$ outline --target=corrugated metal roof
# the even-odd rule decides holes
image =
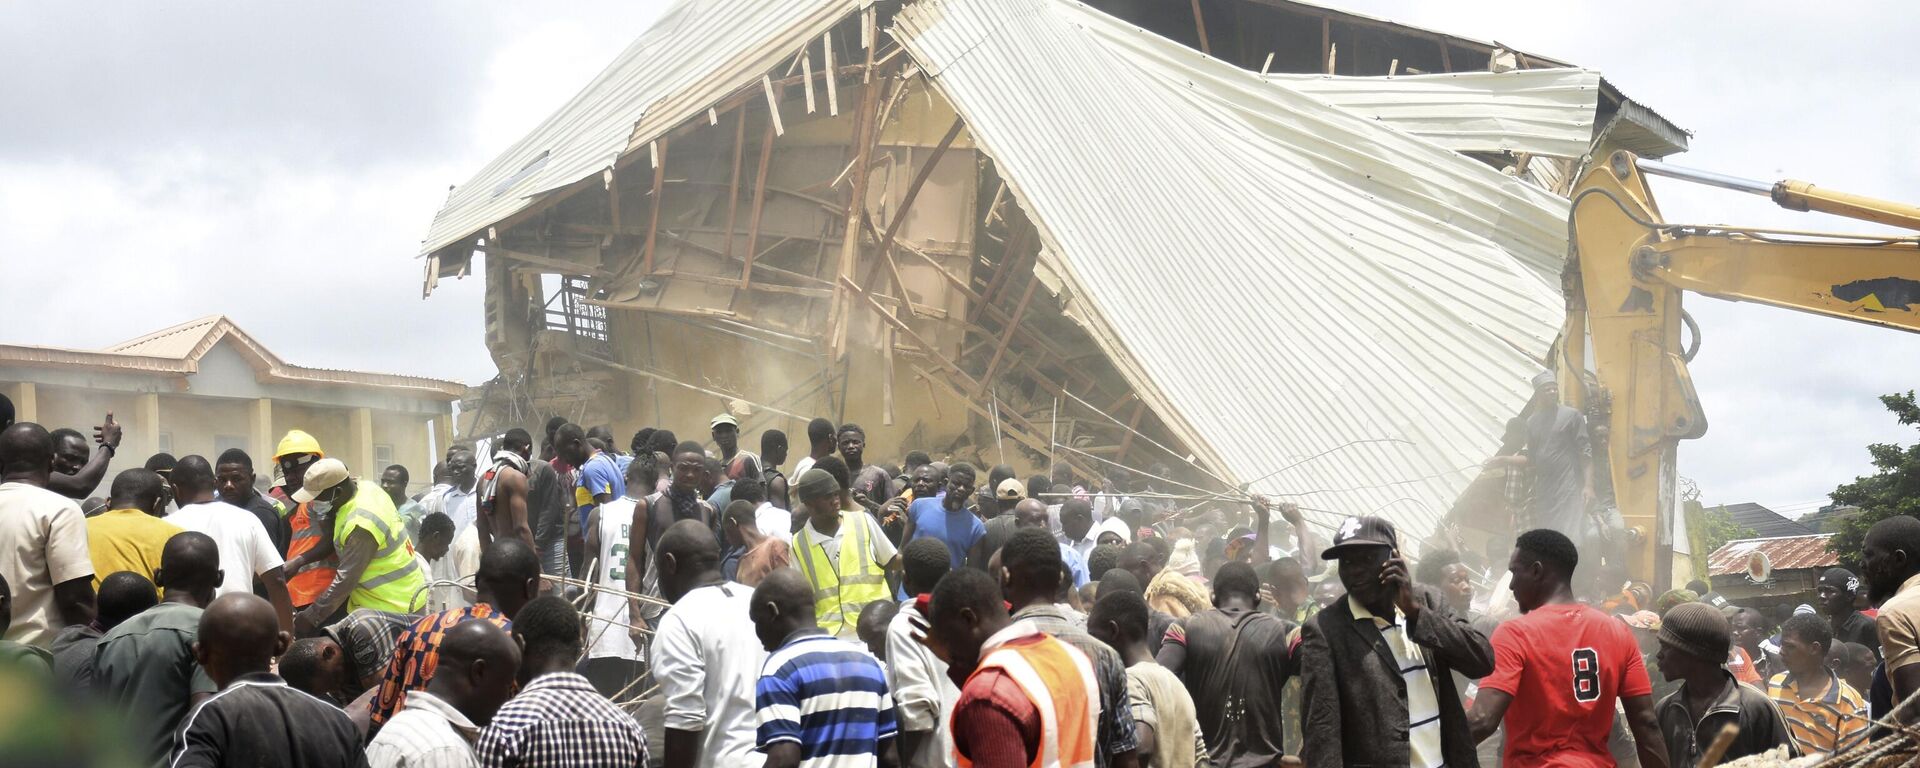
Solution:
[[[262,379],[403,390],[448,401],[464,396],[467,387],[459,382],[403,375],[298,366],[286,363],[222,314],[196,319],[99,350],[83,350],[41,346],[0,344],[0,362],[39,367],[84,367],[105,370],[135,371],[182,376],[197,373],[199,360],[221,340],[231,341],[258,372]]]
[[[730,92],[754,82],[810,44],[848,14],[870,4],[872,0],[679,0],[567,104],[450,194],[433,221],[422,250],[427,254],[479,232],[531,204],[535,196],[593,176],[612,166],[633,141],[643,144],[714,104]]]
[[[1728,505],[1724,509],[1735,524],[1752,530],[1754,538],[1772,538],[1813,534],[1815,530],[1810,527],[1790,519],[1758,503],[1748,502]]]
[[[177,358],[183,358],[193,355],[194,351],[225,318],[221,315],[211,315],[164,329],[107,347],[102,351],[122,354]]]
[[[1365,117],[1381,120],[1456,151],[1491,152],[1507,151],[1576,158],[1589,151],[1601,88],[1601,75],[1595,70],[1567,68],[1381,77],[1269,74],[1266,79],[1315,96]]]
[[[1727,542],[1708,556],[1708,569],[1711,576],[1746,573],[1749,558],[1756,551],[1766,553],[1774,571],[1830,567],[1838,564],[1838,557],[1827,546],[1833,534],[1812,534],[1784,537],[1742,539]]]
[[[1231,480],[1335,514],[1379,513],[1398,520],[1415,541],[1428,533],[1498,442],[1503,422],[1519,410],[1563,314],[1557,281],[1565,248],[1566,201],[1421,138],[1338,108],[1065,0],[917,0],[897,14],[895,34],[959,111],[1043,236],[1042,273],[1135,389],[1202,462]],[[1406,443],[1361,443],[1311,458],[1352,442],[1387,438]]]

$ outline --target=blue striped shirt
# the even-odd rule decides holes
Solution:
[[[802,752],[801,768],[863,768],[876,765],[881,742],[893,738],[897,732],[894,707],[880,663],[861,646],[821,633],[808,633],[791,638],[765,661],[756,691],[757,747],[762,752],[784,741],[798,744]]]

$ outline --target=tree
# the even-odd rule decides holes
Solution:
[[[1830,550],[1836,553],[1844,565],[1858,573],[1866,531],[1876,522],[1897,515],[1920,516],[1920,442],[1906,447],[1891,443],[1874,444],[1867,446],[1877,472],[1837,487],[1830,497],[1836,504],[1857,506],[1862,512],[1839,523],[1835,535],[1828,543]],[[1920,403],[1916,402],[1915,391],[1880,396],[1880,400],[1893,413],[1900,424],[1920,428]]]
[[[1734,513],[1730,513],[1724,504],[1719,507],[1706,507],[1699,512],[1699,528],[1689,533],[1700,547],[1695,547],[1695,554],[1701,563],[1707,562],[1707,555],[1711,555],[1728,541],[1753,539],[1753,529],[1734,522]]]

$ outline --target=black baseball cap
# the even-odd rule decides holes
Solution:
[[[1371,546],[1382,546],[1397,550],[1397,536],[1393,524],[1385,518],[1370,515],[1346,518],[1336,532],[1331,546],[1321,553],[1322,560],[1333,560],[1339,558],[1348,550]]]
[[[1835,567],[1827,570],[1820,577],[1817,586],[1824,587],[1831,586],[1850,594],[1859,592],[1860,583],[1855,574],[1844,568]]]

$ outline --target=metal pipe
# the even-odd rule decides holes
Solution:
[[[1696,183],[1757,195],[1771,197],[1775,186],[1771,183],[1749,180],[1722,174],[1677,166],[1658,161],[1635,157],[1636,166],[1642,173]]]

